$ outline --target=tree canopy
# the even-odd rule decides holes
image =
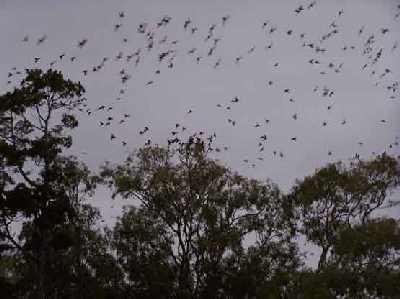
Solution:
[[[210,157],[210,143],[195,134],[186,140],[165,146],[147,146],[137,149],[120,164],[105,163],[99,173],[95,173],[76,158],[66,153],[72,144],[72,130],[78,129],[78,119],[75,115],[85,100],[82,84],[68,80],[58,71],[27,70],[20,86],[0,97],[0,289],[3,298],[397,298],[400,293],[400,224],[398,218],[389,218],[384,211],[396,205],[391,196],[400,185],[400,167],[396,158],[383,154],[367,161],[353,159],[350,163],[340,162],[328,164],[294,184],[290,192],[285,193],[269,180],[263,181],[246,177]],[[98,183],[112,191],[112,198],[123,198],[127,204],[114,226],[104,225],[100,211],[91,204]],[[317,267],[312,267],[298,244],[301,235],[317,249]]]

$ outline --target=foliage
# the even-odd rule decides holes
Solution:
[[[397,205],[388,198],[400,185],[400,168],[397,160],[385,154],[368,161],[354,160],[348,165],[341,162],[329,164],[295,184],[289,194],[284,194],[272,182],[246,178],[209,157],[210,144],[193,135],[186,142],[170,143],[167,148],[152,145],[140,148],[119,165],[104,164],[98,177],[75,157],[66,155],[66,151],[72,144],[71,132],[78,127],[78,119],[74,114],[84,102],[82,85],[66,79],[57,71],[27,70],[20,87],[0,96],[0,291],[3,298],[297,298],[398,298],[400,291],[400,219],[383,217],[386,208]],[[103,228],[100,212],[87,201],[94,197],[97,183],[105,184],[112,193],[112,198],[120,197],[129,202],[114,226]],[[312,270],[297,245],[301,235],[320,250],[317,268]]]
[[[277,187],[269,182],[264,183],[243,177],[207,158],[207,150],[202,140],[192,138],[186,143],[181,143],[177,149],[165,149],[157,147],[147,147],[140,150],[123,165],[112,167],[108,164],[103,170],[103,178],[114,188],[115,194],[119,194],[126,198],[134,198],[140,202],[139,206],[126,211],[116,226],[114,236],[118,259],[126,270],[131,284],[145,297],[162,296],[184,298],[225,297],[233,293],[238,280],[251,279],[242,285],[247,287],[242,290],[244,296],[259,292],[251,285],[258,285],[259,289],[278,280],[276,276],[280,274],[282,265],[295,268],[298,262],[296,258],[296,247],[292,240],[294,228],[290,205],[286,205]],[[245,278],[243,274],[250,269],[260,271],[260,277]]]
[[[89,230],[76,224],[85,219],[81,204],[84,195],[92,192],[94,187],[88,168],[72,157],[63,156],[63,151],[71,146],[72,138],[67,132],[79,125],[73,113],[82,103],[81,96],[84,90],[80,84],[64,79],[61,73],[56,71],[27,70],[27,74],[20,87],[0,97],[0,228],[1,256],[2,262],[9,260],[14,261],[12,267],[7,267],[13,276],[14,289],[23,296],[23,294],[36,298],[48,298],[54,296],[62,296],[62,291],[71,280],[70,273],[75,272],[71,258],[77,258],[71,253],[78,247],[82,247],[79,241],[85,235],[89,238]],[[17,239],[13,229],[17,221],[23,226]]]
[[[302,293],[307,294],[303,298],[336,298],[340,296],[347,298],[395,298],[400,292],[398,281],[400,273],[399,268],[400,258],[399,235],[399,221],[391,218],[378,218],[372,214],[383,208],[391,192],[398,188],[400,181],[398,161],[384,154],[371,161],[360,161],[352,162],[347,168],[341,163],[331,164],[324,168],[316,171],[314,175],[306,178],[294,187],[290,196],[295,203],[300,220],[299,224],[301,232],[305,234],[308,240],[319,247],[322,251],[316,272],[306,271],[299,276]]]
[[[346,168],[342,163],[331,164],[319,170],[312,176],[307,177],[294,187],[290,196],[298,208],[298,212],[301,217],[301,230],[306,236],[309,241],[322,248],[323,252],[320,259],[319,268],[323,267],[326,262],[329,251],[337,240],[338,235],[343,229],[347,229],[358,223],[366,223],[373,212],[382,207],[391,191],[400,186],[400,171],[397,160],[384,154],[374,160],[366,162],[358,160]]]

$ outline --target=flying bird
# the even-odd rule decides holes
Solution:
[[[47,38],[47,35],[43,35],[42,37],[38,39],[36,44],[39,45],[43,43],[44,43]]]
[[[89,39],[84,39],[78,42],[78,47],[81,49],[85,46],[88,40]]]

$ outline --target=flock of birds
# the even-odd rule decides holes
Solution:
[[[229,60],[219,55],[218,49],[225,38],[219,34],[233,22],[229,14],[221,16],[219,20],[203,29],[190,18],[182,20],[181,28],[186,35],[200,37],[201,42],[195,47],[184,48],[179,40],[170,38],[164,31],[174,20],[169,16],[164,16],[154,23],[140,23],[135,30],[145,43],[131,52],[118,51],[112,56],[102,57],[97,64],[83,68],[80,64],[79,51],[83,51],[91,41],[87,37],[76,41],[76,46],[79,50],[78,55],[69,55],[64,51],[51,60],[46,57],[32,57],[33,65],[42,68],[57,68],[61,62],[73,64],[80,68],[81,81],[95,73],[106,71],[107,65],[115,63],[124,64],[118,73],[120,84],[117,88],[117,94],[114,101],[108,104],[95,105],[89,101],[85,101],[80,112],[97,122],[99,127],[108,128],[110,141],[124,147],[128,145],[128,140],[119,135],[119,126],[127,124],[134,114],[126,112],[115,115],[115,105],[124,100],[127,91],[127,87],[133,78],[132,70],[139,67],[146,57],[155,57],[153,77],[144,83],[146,89],[157,83],[162,72],[170,72],[177,69],[177,63],[183,56],[193,61],[194,65],[206,63],[216,70],[228,64],[239,66],[258,50],[267,54],[275,47],[274,36],[279,35],[293,41],[314,56],[305,62],[321,76],[341,73],[345,66],[344,62],[338,63],[328,58],[330,49],[326,46],[327,41],[342,33],[341,20],[346,11],[340,9],[336,13],[327,30],[319,39],[310,39],[306,32],[299,32],[294,28],[283,28],[269,20],[262,21],[259,28],[268,41],[266,45],[249,45],[246,51]],[[365,26],[361,26],[355,34],[361,42],[341,47],[344,56],[346,52],[357,52],[365,58],[365,64],[360,66],[360,70],[375,80],[377,88],[383,88],[391,101],[400,100],[399,87],[399,80],[395,80],[392,69],[380,65],[384,56],[393,54],[399,48],[396,40],[390,49],[384,49],[377,41],[377,37],[390,35],[391,28],[378,28],[373,32],[367,32]],[[271,119],[266,118],[252,124],[253,129],[260,129],[256,143],[256,157],[243,159],[245,163],[255,168],[257,161],[263,161],[267,152],[278,158],[284,158],[286,154],[283,149],[275,148],[268,132],[273,126]],[[219,146],[214,143],[217,136],[215,132],[209,134],[204,131],[188,132],[188,126],[181,122],[176,122],[167,139],[168,145],[172,146],[187,140],[182,134],[189,134],[191,138],[204,138],[209,141],[208,150],[217,153],[230,150],[231,146],[223,144]],[[216,103],[214,108],[227,112],[226,122],[232,129],[242,125],[228,113],[246,100],[237,95],[224,102]],[[327,101],[326,111],[333,111],[336,90],[325,85],[315,85],[311,92]],[[265,81],[265,92],[272,88],[281,89],[282,98],[292,104],[297,100],[295,90],[287,86],[280,86],[276,80],[271,78]],[[122,45],[129,44],[130,39],[121,32],[124,27],[127,14],[122,11],[116,14],[116,21],[110,31],[118,36]],[[311,1],[305,4],[296,6],[290,13],[301,17],[318,6],[317,1]],[[36,39],[26,35],[21,39],[21,43],[43,46],[49,37],[45,34]],[[151,126],[145,124],[138,129],[138,134],[145,137],[145,145],[152,145]],[[12,85],[23,75],[23,71],[14,67],[7,74],[7,84]],[[399,146],[400,136],[394,136],[393,141],[382,150],[388,150]],[[290,112],[291,121],[295,122],[302,118],[301,111]],[[341,119],[339,123],[342,127],[351,125],[350,119]],[[298,143],[302,137],[292,135],[289,142]],[[193,107],[188,107],[186,111],[187,117],[196,112]],[[400,18],[400,4],[393,15],[394,19]],[[390,120],[383,118],[378,121],[377,125],[386,125]],[[280,61],[274,61],[271,68],[280,69]],[[326,127],[331,124],[325,119],[319,126]],[[329,149],[326,154],[331,157],[334,153]],[[360,147],[364,145],[362,141],[356,141]],[[359,153],[355,153],[355,157],[359,157]]]

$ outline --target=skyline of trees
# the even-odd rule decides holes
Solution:
[[[348,165],[342,162],[330,163],[295,183],[290,191],[285,193],[269,180],[263,181],[245,177],[209,157],[211,143],[201,136],[192,136],[171,146],[146,146],[138,149],[119,164],[104,163],[99,173],[95,173],[75,157],[65,154],[72,144],[71,132],[78,129],[78,120],[74,114],[85,101],[83,85],[64,78],[61,72],[51,70],[45,71],[29,69],[19,88],[0,96],[0,293],[3,298],[386,298],[398,298],[400,291],[400,223],[398,218],[375,216],[374,212],[388,204],[389,197],[400,185],[399,159],[383,154],[367,161],[355,159]],[[100,211],[91,205],[97,186],[103,186],[112,192],[111,198],[134,199],[137,205],[124,208],[114,227],[101,227]],[[311,268],[299,248],[298,238],[301,234],[322,252],[317,267]],[[17,232],[13,226],[19,221],[23,228]]]

